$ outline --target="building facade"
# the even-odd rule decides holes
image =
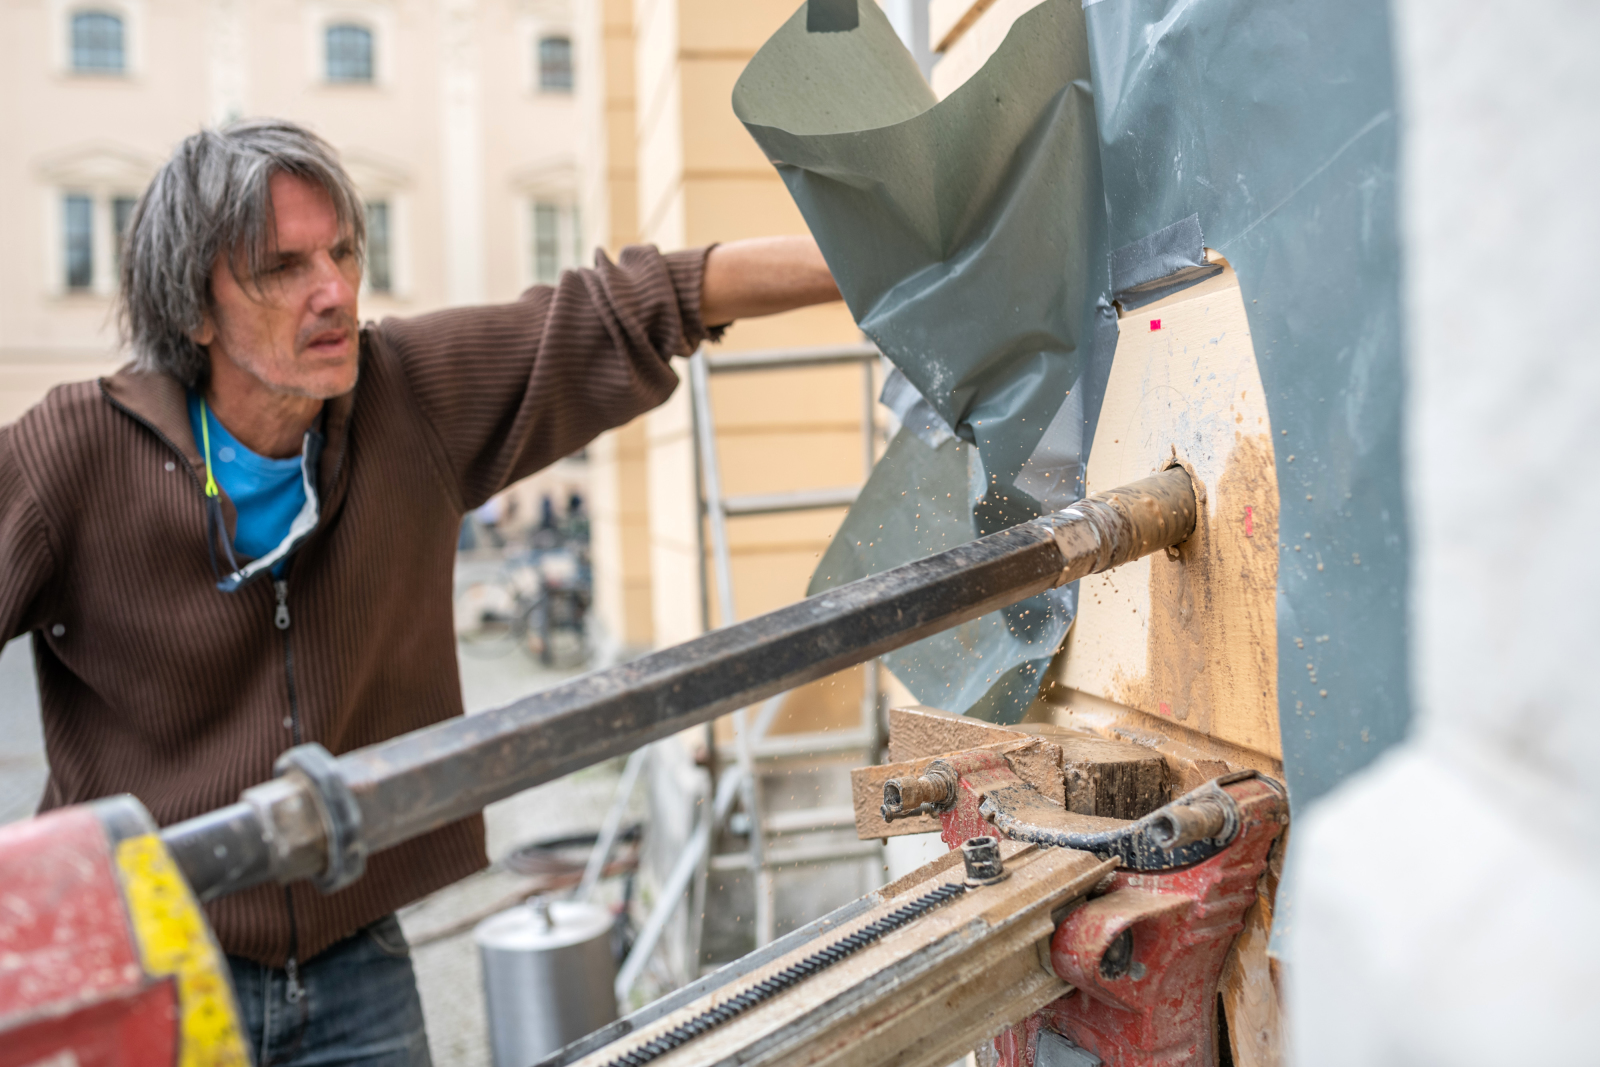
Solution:
[[[414,314],[448,305],[501,301],[587,257],[577,196],[578,113],[574,98],[584,75],[574,58],[571,5],[561,0],[8,0],[0,6],[0,228],[0,422],[12,420],[54,384],[101,375],[120,362],[112,307],[120,237],[138,195],[177,141],[200,128],[243,117],[280,116],[310,125],[338,148],[367,205],[370,244],[362,297],[363,318]]]

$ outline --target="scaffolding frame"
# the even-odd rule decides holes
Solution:
[[[851,505],[877,460],[876,394],[873,369],[882,356],[871,344],[781,349],[710,355],[703,348],[691,357],[689,369],[700,527],[708,534],[711,568],[700,567],[702,609],[708,617],[714,576],[719,619],[724,626],[737,621],[728,526],[730,519],[759,515],[792,513]],[[861,366],[862,484],[731,496],[724,495],[710,384],[711,375],[754,373],[853,364]],[[707,848],[695,889],[695,904],[703,904],[705,874],[710,870],[750,870],[754,878],[756,947],[764,947],[775,939],[774,872],[781,867],[881,857],[881,845],[874,841],[822,847],[782,847],[773,840],[800,833],[854,829],[853,811],[846,805],[767,813],[760,794],[761,764],[778,759],[802,759],[861,749],[875,762],[882,740],[878,663],[865,664],[860,726],[854,730],[767,736],[786,694],[771,698],[758,708],[733,712],[736,763],[749,847],[743,852],[713,856]]]

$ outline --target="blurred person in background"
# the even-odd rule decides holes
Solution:
[[[729,321],[838,299],[838,291],[811,238],[770,238],[670,253],[637,246],[526,292],[516,301],[362,325],[357,315],[365,236],[361,202],[332,147],[294,123],[257,119],[187,137],[153,179],[134,212],[121,263],[120,326],[133,361],[109,378],[63,386],[0,433],[0,618],[5,638],[32,632],[50,772],[41,810],[132,792],[164,826],[215,809],[270,776],[285,749],[313,741],[338,754],[462,714],[451,607],[452,567],[462,518],[504,488],[666,400],[678,382],[668,360],[687,355]],[[482,819],[475,816],[369,858],[364,878],[326,897],[305,884],[261,887],[208,905],[259,1064],[425,1065],[430,1060],[411,963],[394,909],[486,866]]]

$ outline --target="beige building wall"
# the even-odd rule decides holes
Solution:
[[[146,4],[130,27],[127,76],[75,75],[68,72],[67,13],[59,3],[41,2],[0,5],[0,186],[0,350],[0,421],[10,421],[41,397],[52,384],[101,375],[116,362],[110,346],[111,244],[95,241],[92,286],[84,291],[69,291],[63,283],[62,194],[68,190],[93,197],[96,232],[105,234],[114,197],[138,194],[169,145],[205,120],[203,74],[184,58],[205,51],[205,4],[175,0],[152,11]]]
[[[751,56],[793,10],[790,0],[729,4],[700,0],[635,0],[639,214],[642,238],[666,246],[691,246],[762,235],[807,232],[779,177],[731,111],[732,86]],[[825,369],[712,379],[712,398],[725,492],[731,495],[843,484],[860,481],[860,403],[853,370]],[[651,504],[650,538],[656,641],[670,645],[702,631],[700,580],[702,559],[688,391],[680,390],[667,405],[648,416],[647,433]],[[813,564],[842,517],[842,510],[735,520],[730,523],[736,611],[747,617],[802,598]],[[860,335],[841,304],[735,324],[718,350],[731,351],[856,341]]]
[[[975,73],[999,47],[1015,20],[1044,0],[929,0],[929,40],[936,57],[928,80],[940,100],[946,97]]]
[[[577,182],[579,117],[572,92],[540,88],[539,39],[572,35],[568,0],[19,0],[0,7],[0,205],[0,422],[13,419],[54,383],[97,376],[119,363],[111,318],[114,265],[111,205],[116,198],[137,196],[177,141],[204,125],[242,116],[278,115],[308,124],[337,146],[365,199],[389,206],[392,291],[363,293],[363,318],[413,314],[448,305],[510,299],[536,280],[534,202],[548,204],[559,213],[558,266],[571,266],[581,255]],[[123,20],[126,68],[122,73],[85,73],[72,69],[70,19],[83,11],[109,12]],[[94,281],[86,291],[65,286],[62,199],[68,193],[94,200]],[[326,77],[325,32],[333,23],[360,26],[373,36],[372,82],[335,84]]]
[[[580,83],[578,106],[582,122],[579,197],[588,226],[587,242],[615,256],[624,246],[638,241],[637,161],[635,147],[634,33],[632,0],[584,0],[575,19],[579,56],[595,76]],[[595,581],[594,615],[613,654],[625,655],[651,647],[654,642],[654,614],[650,570],[646,419],[641,418],[600,438],[590,447],[592,541]]]
[[[607,133],[604,156],[584,162],[585,201],[604,192],[612,204],[607,246],[621,245],[622,200],[636,188],[637,239],[671,249],[747,237],[808,232],[781,180],[732,113],[732,85],[756,50],[795,9],[795,0],[633,0],[630,12],[615,0],[596,0],[605,16],[595,21],[604,40]],[[624,611],[615,626],[658,647],[679,643],[703,631],[702,569],[708,566],[696,484],[690,400],[686,382],[668,403],[594,452],[616,457],[615,472],[596,479],[620,493],[643,482],[644,500],[596,501],[597,598],[601,612]],[[863,477],[861,370],[843,367],[712,377],[712,397],[725,492],[730,495],[859,484]],[[730,520],[735,608],[743,618],[801,599],[816,561],[843,517],[843,509]],[[715,352],[860,342],[860,335],[842,303],[734,325]],[[804,718],[856,722],[858,684],[837,681],[792,703],[812,706]],[[627,547],[628,567],[607,575],[598,564],[599,545],[615,540],[614,554]],[[647,626],[636,614],[647,602],[650,614]],[[713,588],[711,626],[719,625]],[[625,588],[605,588],[620,575]]]

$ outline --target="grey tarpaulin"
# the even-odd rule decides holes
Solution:
[[[1282,540],[1298,539],[1309,551],[1280,553],[1278,608],[1280,725],[1288,781],[1297,806],[1320,795],[1401,737],[1410,718],[1406,641],[1407,536],[1400,464],[1401,354],[1395,171],[1397,133],[1387,5],[1376,0],[1331,4],[1310,0],[1100,0],[1085,9],[1092,51],[1111,246],[1121,248],[1196,214],[1208,246],[1224,254],[1238,274],[1275,433]]]
[[[1097,399],[1082,396],[1102,389],[1115,336],[1106,295],[1103,207],[1085,26],[1077,7],[1056,2],[1029,16],[1030,33],[1010,36],[992,63],[940,104],[876,4],[862,3],[854,31],[808,32],[808,11],[800,9],[751,61],[734,92],[734,108],[782,174],[833,267],[855,318],[904,376],[887,397],[914,411],[918,393],[937,420],[920,411],[915,431],[899,435],[819,566],[812,591],[902,563],[930,550],[928,535],[943,547],[1014,524],[1074,500]],[[1036,694],[1040,674],[1065,634],[1076,594],[1060,589],[890,656],[888,664],[920,699],[990,718],[1014,722]],[[938,534],[885,521],[884,509],[939,517]],[[1076,426],[1053,426],[1071,390]],[[952,430],[961,441],[940,443],[940,429]]]
[[[1281,533],[1309,550],[1280,553],[1278,612],[1280,722],[1287,779],[1300,808],[1402,737],[1409,718],[1406,642],[1407,531],[1400,470],[1401,348],[1395,179],[1396,121],[1387,7],[1378,0],[1094,0],[1081,12],[1072,0],[1051,0],[1019,18],[1005,44],[971,80],[936,107],[872,3],[860,3],[860,27],[848,33],[806,34],[803,10],[757,54],[735,92],[735,109],[779,168],[818,239],[860,323],[961,439],[934,449],[902,433],[825,556],[817,583],[847,579],[933,549],[896,524],[975,469],[986,493],[974,513],[978,529],[1013,520],[1082,469],[1067,452],[1090,443],[1105,371],[1095,308],[1114,273],[1127,305],[1200,274],[1199,242],[1225,255],[1239,276],[1276,437]],[[996,674],[988,659],[938,660],[918,645],[904,679],[919,697],[936,700],[940,684],[969,695]],[[998,641],[1017,668],[1032,663],[1065,614],[1058,602],[1031,643]],[[1085,24],[1098,143],[1086,142],[1083,33]],[[1074,438],[1060,400],[1072,384],[1084,423]],[[955,532],[959,510],[943,510],[936,521]]]

